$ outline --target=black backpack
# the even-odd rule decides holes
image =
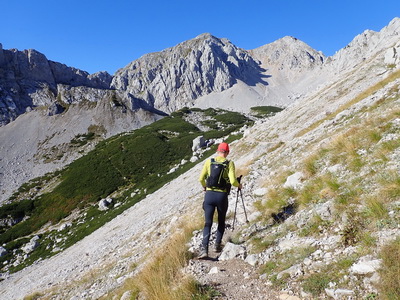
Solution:
[[[211,159],[210,170],[210,174],[208,178],[206,180],[206,186],[210,188],[227,189],[229,190],[230,185],[224,177],[223,175],[229,164],[229,161],[227,160],[221,163],[217,162],[214,158]]]

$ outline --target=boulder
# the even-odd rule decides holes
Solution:
[[[303,173],[301,172],[297,172],[287,177],[287,179],[283,186],[283,187],[288,188],[292,188],[296,189],[300,187],[301,185],[301,181],[304,177]]]
[[[218,267],[214,266],[216,267],[211,268],[208,274],[215,274],[219,273]]]
[[[197,156],[193,156],[190,158],[190,162],[192,162],[192,163],[197,161],[199,158]]]
[[[246,249],[244,246],[231,243],[228,242],[225,246],[219,258],[220,261],[224,261],[236,258],[238,257],[243,258],[246,256]]]
[[[253,266],[257,265],[259,262],[259,256],[255,254],[250,254],[252,255],[247,256],[245,260],[247,263]]]
[[[200,136],[196,137],[193,141],[192,151],[195,152],[203,147],[207,146],[206,145],[205,140],[203,136]]]
[[[361,257],[359,261],[351,266],[350,268],[350,272],[354,274],[360,275],[364,275],[371,274],[375,272],[379,269],[382,262],[382,260],[380,259],[373,259],[372,257],[368,256],[363,256],[365,257]]]
[[[8,253],[6,249],[5,248],[0,246],[0,257],[4,256]]]
[[[48,116],[53,116],[61,113],[64,112],[65,108],[59,104],[58,103],[54,103],[50,105],[48,109]]]
[[[39,247],[40,243],[39,244],[40,237],[38,236],[34,236],[28,243],[21,247],[21,250],[27,254],[31,253],[32,252],[38,247]]]
[[[267,193],[268,189],[266,188],[258,188],[260,189],[255,189],[253,192],[254,196],[258,197],[262,197],[263,196]]]
[[[343,289],[325,289],[326,294],[331,297],[335,299],[346,299],[346,298],[351,296],[354,295],[354,291],[353,290]]]
[[[98,206],[99,210],[103,211],[108,210],[113,201],[113,199],[108,197],[104,199],[99,200]]]

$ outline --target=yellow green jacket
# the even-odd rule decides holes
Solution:
[[[235,166],[233,161],[229,161],[228,168],[227,167],[228,172],[224,172],[224,177],[231,185],[235,187],[239,187],[239,183],[237,180],[235,172]],[[199,177],[200,184],[204,187],[206,187],[206,180],[210,173],[211,165],[211,161],[209,158],[204,164],[201,173]],[[222,163],[227,160],[226,159],[226,158],[220,156],[217,156],[213,159],[217,162]],[[208,188],[207,186],[206,190],[209,190],[222,192],[226,192],[228,190],[223,190],[215,188]]]

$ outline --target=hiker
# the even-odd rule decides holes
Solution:
[[[204,258],[208,257],[208,247],[215,208],[217,209],[218,215],[218,224],[215,247],[215,252],[222,252],[222,247],[221,243],[225,228],[225,220],[228,207],[228,195],[230,190],[230,186],[234,186],[240,189],[243,187],[236,178],[234,162],[226,159],[229,153],[229,145],[224,142],[219,145],[216,153],[216,157],[206,161],[204,164],[199,180],[204,189],[205,193],[203,208],[205,215],[205,223],[203,233],[203,238],[199,258]]]

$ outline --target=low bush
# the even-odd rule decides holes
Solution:
[[[251,107],[251,113],[258,117],[270,116],[282,111],[283,109],[279,107],[271,106],[258,106],[256,107]]]
[[[216,111],[212,109],[207,110],[207,114],[219,117],[220,121],[214,123],[224,123],[223,127],[211,132],[202,132],[194,125],[184,120],[184,115],[192,112],[187,108],[172,116],[166,117],[149,125],[129,133],[125,133],[112,137],[97,144],[95,149],[73,162],[64,169],[39,180],[32,180],[29,184],[25,184],[19,193],[14,195],[14,202],[0,208],[0,216],[23,216],[30,215],[28,219],[10,228],[3,230],[0,236],[0,244],[8,243],[13,240],[33,233],[46,224],[56,224],[77,209],[86,210],[85,226],[75,225],[80,230],[72,230],[64,244],[65,248],[92,232],[124,210],[144,198],[146,194],[154,192],[165,184],[193,166],[195,163],[187,163],[174,172],[169,173],[172,167],[179,165],[182,159],[189,160],[192,154],[192,140],[201,134],[207,138],[222,138],[243,125],[249,120],[239,114],[220,110]],[[29,191],[36,186],[44,184],[56,176],[60,179],[58,185],[48,192],[29,200],[17,201],[19,196]],[[91,207],[100,200],[118,191],[124,191],[123,196],[118,200],[122,205],[110,211],[103,212]],[[93,134],[80,136],[79,140],[89,140]],[[142,191],[136,196],[130,196],[136,190]],[[212,152],[203,154],[206,158]],[[231,140],[241,136],[231,136]]]

